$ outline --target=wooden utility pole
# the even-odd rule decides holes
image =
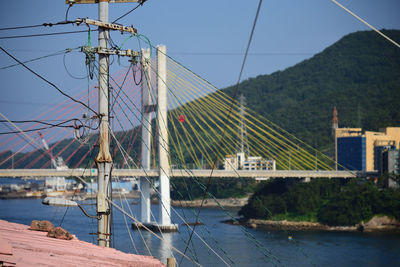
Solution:
[[[138,2],[141,0],[66,0],[66,4],[83,4],[98,3],[98,7],[99,21],[86,19],[82,20],[87,24],[97,25],[99,34],[98,37],[98,47],[96,53],[99,53],[99,112],[99,152],[95,159],[98,171],[97,214],[100,218],[98,222],[98,245],[104,247],[110,247],[111,225],[111,208],[108,200],[111,199],[111,182],[112,158],[110,151],[109,115],[109,54],[113,54],[116,52],[108,50],[109,29],[137,33],[132,27],[122,27],[118,25],[109,24],[108,20],[109,8],[109,2],[114,3],[123,2]],[[133,56],[128,50],[125,55]]]
[[[99,152],[95,159],[98,170],[98,183],[97,206],[97,215],[101,216],[98,222],[98,246],[109,247],[110,243],[110,236],[111,232],[110,217],[111,210],[106,198],[110,198],[111,192],[111,178],[112,158],[109,149],[109,96],[109,72],[108,74],[109,66],[109,54],[99,54],[99,114],[100,118],[99,131]],[[108,0],[99,1],[98,7],[99,21],[101,22],[108,23]],[[99,26],[98,47],[108,49],[109,30]]]

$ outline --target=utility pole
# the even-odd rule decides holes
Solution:
[[[110,217],[111,212],[109,203],[107,201],[111,194],[111,178],[112,158],[109,149],[110,144],[109,139],[109,73],[109,54],[99,54],[99,112],[100,118],[99,131],[99,152],[95,159],[98,170],[98,184],[97,207],[97,215],[101,216],[98,222],[98,242],[99,246],[106,247],[110,247],[110,236],[111,232]],[[98,48],[108,49],[109,30],[106,28],[98,27]],[[108,1],[100,0],[98,4],[98,13],[100,22],[108,23],[108,9],[109,5]]]
[[[137,2],[140,0],[66,0],[66,4],[91,4],[98,3],[98,13],[99,21],[84,19],[81,22],[98,26],[98,47],[96,51],[99,56],[99,78],[98,82],[99,88],[99,151],[95,159],[98,170],[97,214],[100,218],[98,222],[98,245],[104,247],[110,247],[111,227],[111,208],[108,200],[111,199],[111,182],[112,158],[110,151],[109,115],[109,54],[121,53],[121,51],[108,50],[109,29],[131,32],[133,35],[137,31],[130,27],[125,27],[108,23],[109,6],[109,2]],[[132,56],[132,51],[128,50],[121,55]]]

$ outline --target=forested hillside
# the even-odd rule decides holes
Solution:
[[[279,71],[269,75],[260,75],[255,78],[251,78],[241,83],[239,89],[239,93],[245,96],[249,107],[298,137],[309,144],[324,149],[331,147],[331,135],[332,109],[336,105],[339,115],[339,127],[361,127],[368,130],[377,130],[382,127],[391,126],[400,126],[400,111],[398,107],[400,102],[400,49],[371,30],[349,34],[334,44],[315,56],[283,71]],[[384,30],[383,32],[395,41],[400,42],[400,30]],[[233,94],[234,86],[224,90],[229,94]]]

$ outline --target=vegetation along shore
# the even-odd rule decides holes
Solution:
[[[391,231],[400,232],[400,192],[396,189],[384,187],[386,177],[382,177],[376,184],[368,180],[320,179],[313,179],[309,182],[301,182],[296,179],[272,179],[266,182],[256,183],[251,180],[225,179],[212,181],[208,196],[203,203],[203,207],[213,208],[221,206],[225,208],[238,208],[240,219],[224,221],[228,223],[245,225],[252,228],[284,230],[360,231],[370,232],[375,231]],[[201,205],[203,194],[192,189],[192,194],[183,196],[172,192],[173,203],[175,206],[192,207],[197,207]],[[174,186],[178,188],[185,187],[191,188],[196,184],[206,184],[202,179],[195,179],[190,182],[179,179],[173,179]]]

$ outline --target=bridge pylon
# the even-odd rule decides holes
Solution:
[[[140,217],[142,223],[151,229],[165,231],[177,231],[177,225],[171,223],[170,185],[170,172],[168,134],[168,124],[167,115],[168,111],[167,92],[166,46],[157,46],[157,104],[154,103],[154,93],[151,86],[150,65],[150,51],[142,49],[142,56],[141,60],[142,66],[142,136],[141,165],[144,170],[150,170],[151,164],[151,149],[156,149],[151,144],[152,127],[151,122],[151,113],[156,111],[159,165],[158,168],[159,176],[159,213],[158,222],[152,222],[150,216],[151,212],[150,199],[150,184],[149,177],[140,177],[141,202],[140,206],[141,210]]]
[[[141,72],[142,80],[141,92],[142,110],[142,119],[141,123],[142,125],[141,134],[142,138],[141,151],[141,168],[146,171],[151,170],[151,138],[152,128],[151,119],[152,115],[151,114],[154,110],[154,108],[152,96],[154,96],[154,92],[152,92],[151,79],[151,71],[150,51],[147,49],[141,49],[141,56],[142,74]],[[149,177],[141,177],[140,180],[140,221],[143,223],[150,223],[150,184]]]

